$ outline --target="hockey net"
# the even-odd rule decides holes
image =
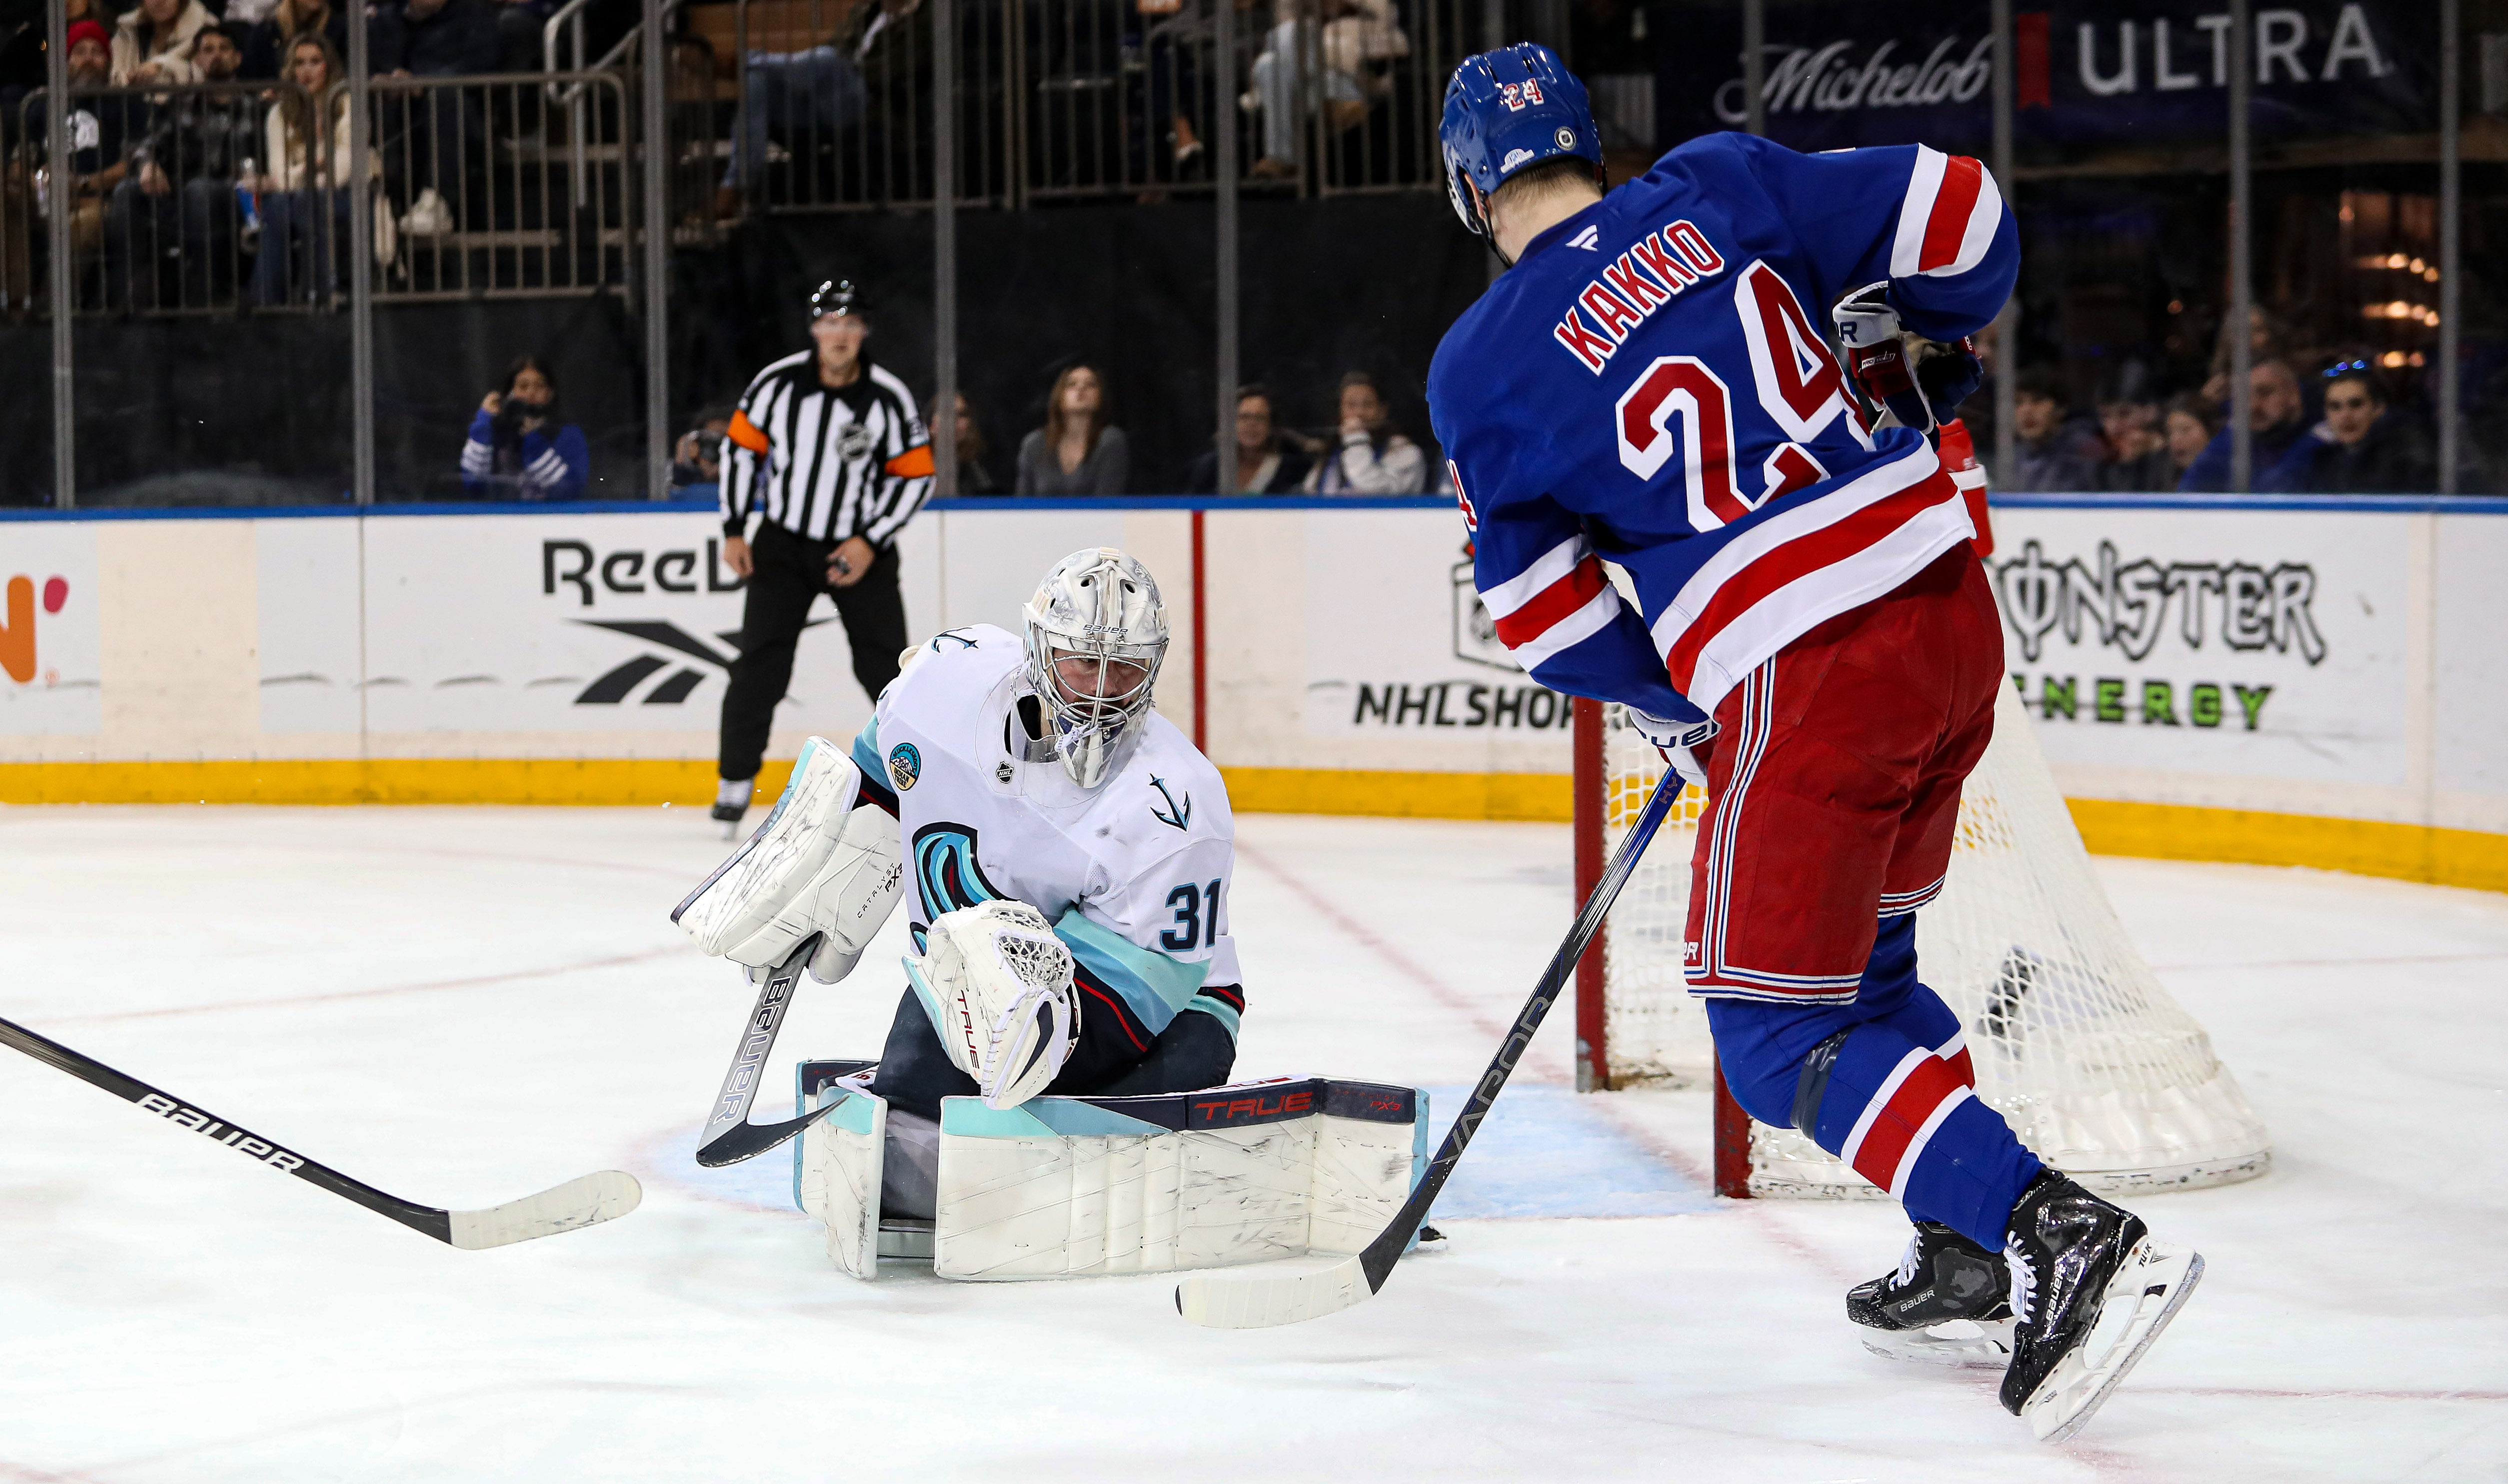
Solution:
[[[2091,1188],[2110,1191],[2218,1184],[2259,1175],[2270,1162],[2265,1129],[2198,1023],[2168,995],[2122,929],[2053,781],[2017,694],[2003,689],[1992,742],[1965,790],[1944,891],[1917,914],[1922,978],[1962,1017],[1981,1097],[2004,1114],[2029,1148]],[[1690,789],[1654,840],[1607,918],[1600,972],[1589,962],[1580,978],[1580,1083],[1601,1072],[1613,1088],[1647,1082],[1716,1086],[1717,1189],[1726,1195],[1880,1196],[1802,1134],[1751,1122],[1716,1081],[1703,1003],[1685,991],[1681,963],[1692,847],[1703,799]],[[1658,753],[1622,723],[1617,706],[1578,705],[1578,873],[1590,876],[1639,814],[1663,770]]]

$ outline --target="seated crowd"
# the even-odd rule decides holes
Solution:
[[[2252,494],[2427,494],[2439,488],[2435,442],[2423,408],[2399,405],[2386,379],[2366,352],[2309,359],[2331,361],[2305,376],[2284,355],[2259,356],[2250,378]],[[2076,408],[2063,376],[2046,367],[2022,373],[2014,391],[2016,470],[2003,487],[2021,492],[2229,492],[2232,487],[2232,441],[2223,377],[2206,390],[2161,398],[2132,394],[2102,396],[2093,412]]]
[[[98,300],[113,309],[201,308],[324,299],[344,286],[352,200],[361,193],[371,213],[377,268],[398,262],[403,231],[443,232],[456,223],[447,200],[484,203],[490,135],[481,100],[467,93],[392,94],[377,104],[366,190],[348,192],[347,21],[337,0],[68,0],[71,238],[86,303]],[[559,0],[382,0],[368,9],[369,64],[375,77],[419,78],[535,69],[541,64],[541,28]],[[0,134],[9,210],[38,256],[46,250],[30,185],[44,166],[47,111],[30,101],[44,83],[42,50],[13,47],[0,64]],[[536,117],[534,89],[498,93],[498,133],[510,135]],[[633,0],[594,0],[598,14],[632,20]],[[12,284],[27,279],[26,259],[0,243]]]
[[[1272,389],[1258,382],[1238,387],[1232,450],[1211,449],[1189,461],[1179,489],[1172,475],[1142,478],[1131,462],[1129,439],[1114,422],[1105,381],[1095,367],[1083,360],[1062,369],[1051,382],[1044,424],[1026,433],[1019,444],[1009,483],[1002,481],[974,407],[962,392],[955,399],[959,494],[967,496],[1111,496],[1130,494],[1216,494],[1221,453],[1234,452],[1233,495],[1406,496],[1428,491],[1428,459],[1423,449],[1394,426],[1376,377],[1359,369],[1343,375],[1334,393],[1339,422],[1328,430],[1305,432],[1282,423]],[[671,487],[681,494],[712,495],[720,473],[722,441],[731,421],[728,407],[707,410],[676,445]]]

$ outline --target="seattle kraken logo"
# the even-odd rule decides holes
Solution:
[[[975,832],[966,826],[943,822],[925,826],[915,833],[912,851],[915,879],[925,909],[932,917],[1004,897],[985,876],[977,861]]]
[[[1162,823],[1183,831],[1188,829],[1191,813],[1191,798],[1187,793],[1180,806],[1162,780],[1154,775],[1150,781],[1166,801],[1167,811],[1162,813],[1154,805],[1151,810],[1153,817]]]

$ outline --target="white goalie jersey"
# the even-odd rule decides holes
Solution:
[[[980,624],[942,633],[914,649],[851,748],[868,788],[893,791],[917,949],[936,916],[996,899],[1022,902],[1041,910],[1075,959],[1074,988],[1087,1018],[1109,1017],[1142,1052],[1182,1013],[1210,1014],[1235,1036],[1243,1003],[1236,948],[1226,927],[1233,868],[1233,817],[1220,774],[1174,725],[1154,714],[1146,715],[1114,774],[1090,791],[1080,788],[1034,736],[1041,727],[1018,636]]]

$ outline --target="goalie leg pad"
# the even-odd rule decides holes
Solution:
[[[821,1090],[819,1102],[837,1101],[839,1106],[804,1131],[799,1156],[798,1194],[803,1209],[826,1223],[828,1255],[837,1267],[863,1280],[876,1279],[886,1146],[887,1104],[875,1094],[840,1084]]]
[[[673,918],[703,951],[756,969],[774,965],[812,932],[825,935],[809,965],[813,978],[830,983],[849,973],[903,893],[904,877],[897,821],[880,808],[858,808],[863,776],[849,755],[823,737],[810,738],[777,805],[756,834],[674,911]]]
[[[1374,1239],[1407,1197],[1426,1161],[1426,1097],[1407,1088],[1308,1079],[1272,1081],[1192,1093],[1131,1097],[1041,1097],[1005,1111],[965,1096],[945,1099],[940,1127],[934,1271],[946,1279],[1000,1280],[1209,1268],[1321,1252],[1354,1253]]]

